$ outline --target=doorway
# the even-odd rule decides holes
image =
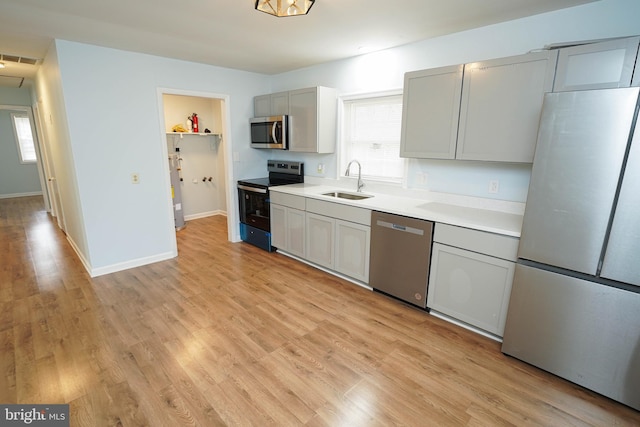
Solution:
[[[188,221],[215,215],[227,215],[227,234],[230,241],[233,231],[231,225],[235,223],[237,215],[233,207],[233,194],[229,184],[232,180],[232,170],[229,130],[229,99],[228,95],[160,88],[158,94],[161,117],[164,155],[168,190],[172,188],[170,164],[177,163],[179,179],[170,192],[170,208],[173,217],[177,219],[179,215],[183,217],[188,228]],[[190,127],[193,116],[197,117],[199,128],[197,133]],[[180,193],[180,201],[174,198]],[[174,190],[179,184],[179,193]]]
[[[0,158],[0,168],[1,172],[0,177],[0,197],[18,197],[42,194],[45,210],[50,211],[49,192],[45,181],[44,160],[41,154],[41,140],[32,109],[28,106],[6,105],[0,105]]]

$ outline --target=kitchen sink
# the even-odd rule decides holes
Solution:
[[[333,191],[335,192],[322,193],[322,195],[327,196],[345,199],[352,200],[360,200],[369,198],[373,197],[372,195],[360,194],[350,193],[337,191]]]

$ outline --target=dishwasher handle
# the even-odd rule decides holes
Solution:
[[[425,230],[394,223],[389,222],[380,220],[377,220],[376,225],[394,230],[402,232],[405,232],[421,236],[425,234]]]

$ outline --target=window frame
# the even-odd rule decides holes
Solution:
[[[32,120],[29,114],[25,111],[21,111],[19,112],[11,112],[10,114],[14,135],[15,142],[17,147],[19,160],[21,164],[36,164],[38,160],[38,156],[35,137],[34,133],[34,129]],[[31,133],[31,140],[33,155],[33,159],[25,159],[25,152],[24,145],[20,137],[18,132],[16,119],[27,119],[29,124],[29,128]]]
[[[346,135],[347,131],[346,126],[346,119],[345,115],[347,111],[346,103],[360,100],[365,101],[369,100],[374,101],[378,98],[391,97],[399,97],[402,104],[403,91],[401,88],[384,91],[358,93],[340,96],[339,109],[339,124],[340,130],[339,134],[338,157],[338,164],[337,179],[355,179],[356,173],[356,168],[352,166],[352,173],[347,177],[345,173],[348,162],[354,159],[348,158],[346,151]],[[395,179],[381,176],[363,175],[363,180],[384,184],[405,187],[407,180],[407,173],[408,163],[406,158],[399,157],[402,163],[402,177]],[[398,136],[400,142],[401,135]]]

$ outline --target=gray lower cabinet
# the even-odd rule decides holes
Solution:
[[[294,255],[301,257],[305,257],[305,212],[303,211],[283,206],[271,204],[271,208],[272,246],[286,251]]]
[[[370,230],[370,226],[307,212],[306,217],[306,259],[312,262],[365,283],[369,282]]]
[[[305,199],[302,197],[279,193],[272,192],[270,209],[271,217],[271,230],[272,246],[297,256],[304,258],[305,256]]]
[[[335,259],[334,266],[336,271],[365,283],[369,283],[370,238],[371,230],[370,226],[350,222],[337,219],[335,227]]]
[[[333,270],[334,269],[335,249],[334,250],[335,219],[321,215],[307,212],[306,217],[306,259],[311,262]]]
[[[461,321],[499,337],[503,335],[515,267],[518,239],[510,237],[436,223],[435,230],[427,302],[427,307],[457,320]]]
[[[329,269],[364,283],[368,283],[369,277],[370,233],[370,210],[321,200],[271,191],[271,223],[272,245],[280,250],[299,257],[319,266]]]
[[[640,74],[636,66],[640,37],[630,37],[567,47],[559,49],[557,69],[553,92],[614,88],[640,85]]]

